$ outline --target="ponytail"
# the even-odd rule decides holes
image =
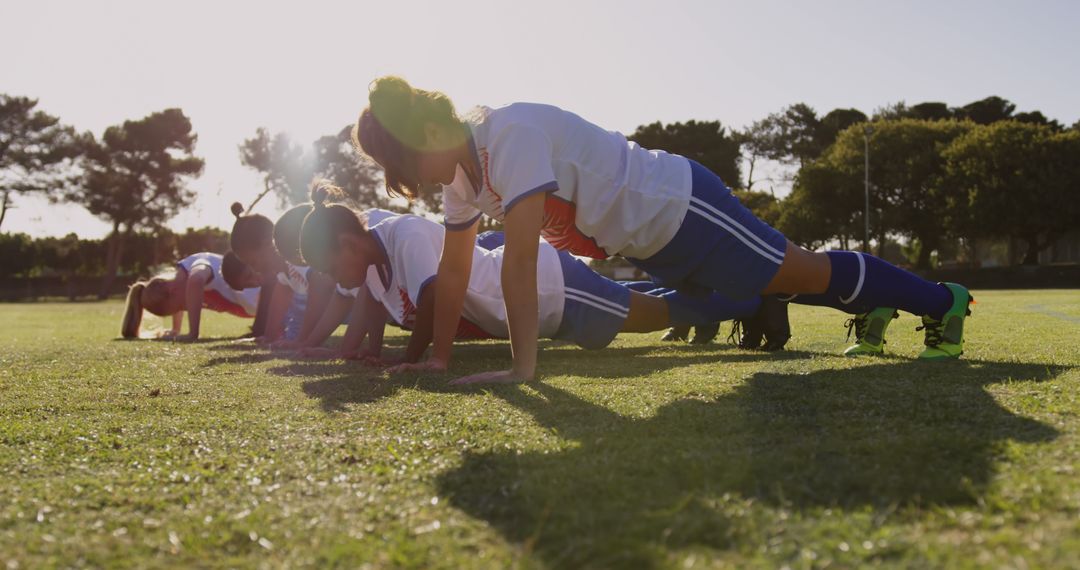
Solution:
[[[138,338],[143,311],[142,301],[141,297],[146,286],[146,282],[138,281],[130,287],[127,296],[125,309],[122,321],[121,332],[121,336],[126,339]]]
[[[244,215],[244,207],[238,202],[234,202],[229,209],[235,218],[235,220],[230,237],[230,246],[233,251],[250,252],[258,249],[271,242],[273,231],[273,224],[268,218],[260,214]]]
[[[350,234],[364,237],[368,235],[365,222],[357,212],[341,204],[327,204],[327,199],[341,199],[344,195],[341,189],[323,180],[313,185],[311,190],[312,208],[305,218],[301,229],[299,242],[301,255],[306,263],[317,270],[326,273],[330,271],[330,258],[338,251],[338,239],[341,234]]]

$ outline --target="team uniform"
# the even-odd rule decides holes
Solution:
[[[236,291],[230,288],[222,275],[221,268],[223,256],[215,253],[204,252],[191,255],[178,262],[176,267],[189,275],[193,270],[199,267],[208,267],[211,271],[212,278],[204,285],[203,307],[214,311],[230,313],[237,316],[249,318],[254,317],[257,309],[260,289],[258,287]]]
[[[541,242],[538,251],[537,284],[540,337],[568,340],[586,348],[601,348],[611,342],[621,329],[629,312],[630,290],[596,273],[572,255],[555,250],[551,245]],[[384,292],[376,297],[386,308],[393,321],[407,327],[414,325],[416,308],[423,291],[436,276],[444,238],[444,228],[437,223],[415,216],[404,215],[378,224],[371,231],[389,261],[388,265],[374,267],[374,276],[370,271],[367,285],[373,293],[380,289]],[[476,247],[457,337],[508,338],[509,333],[501,284],[503,250],[501,246],[491,250]]]
[[[295,265],[287,261],[285,270],[277,274],[277,279],[280,284],[289,287],[293,293],[293,297],[285,317],[284,327],[284,338],[288,340],[295,340],[301,331],[305,311],[307,306],[309,285],[308,281],[309,267]]]
[[[469,121],[472,151],[483,172],[479,188],[475,188],[460,166],[453,183],[442,188],[446,229],[456,230],[470,227],[482,213],[500,221],[522,199],[536,193],[545,193],[543,236],[555,248],[598,259],[620,254],[652,276],[659,284],[680,288],[705,287],[737,300],[755,296],[770,282],[783,260],[787,238],[752,215],[717,177],[702,166],[682,156],[644,149],[617,132],[603,130],[574,114],[550,105],[518,103],[498,108],[480,107]]]
[[[480,108],[467,121],[470,147],[481,170],[481,179],[475,187],[459,165],[454,181],[442,190],[447,230],[470,228],[482,213],[501,221],[520,200],[537,193],[545,194],[542,236],[556,248],[599,259],[619,254],[643,270],[661,285],[699,294],[714,291],[733,300],[751,299],[766,289],[785,259],[787,243],[785,236],[755,217],[712,171],[689,159],[660,151],[643,149],[620,134],[597,127],[574,114],[549,105],[518,103],[498,108]],[[933,283],[865,252],[829,251],[830,276],[824,293],[788,297],[795,303],[828,306],[856,316],[863,329],[884,328],[881,321],[896,308],[922,317],[926,338],[919,358],[933,360],[959,357],[963,348],[963,324],[973,298],[967,289],[955,283]],[[884,340],[863,347],[865,335],[857,332],[857,344],[847,353],[882,353]],[[782,326],[773,329],[786,342],[786,310]],[[680,318],[692,316],[691,304],[680,308]]]

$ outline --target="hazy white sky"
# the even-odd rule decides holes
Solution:
[[[106,127],[168,107],[180,107],[191,118],[199,138],[197,153],[208,162],[198,182],[199,201],[170,224],[175,228],[209,225],[231,226],[228,204],[237,199],[247,202],[261,189],[260,177],[239,164],[237,145],[261,126],[290,133],[305,145],[352,122],[366,103],[367,84],[380,74],[400,74],[417,86],[446,91],[460,108],[530,100],[560,105],[607,128],[627,132],[649,121],[716,120],[738,128],[794,102],[804,101],[823,113],[837,107],[856,107],[868,113],[890,102],[942,101],[957,106],[994,94],[1012,100],[1020,110],[1038,110],[1069,125],[1080,117],[1080,2],[908,1],[566,1],[471,1],[208,2],[0,0],[0,92],[40,98],[40,107],[75,127],[100,134]],[[77,206],[56,206],[21,198],[2,229],[41,235],[75,231],[86,237],[101,237],[108,228]],[[272,199],[259,206],[265,214],[276,213]]]

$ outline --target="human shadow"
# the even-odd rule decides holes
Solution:
[[[369,366],[355,361],[299,359],[268,369],[268,373],[289,377],[300,376],[313,378],[301,386],[309,397],[318,398],[323,411],[336,412],[346,410],[349,404],[373,402],[393,395],[401,388],[408,387],[437,392],[475,392],[475,387],[456,387],[448,385],[448,381],[458,376],[507,367],[510,363],[505,346],[498,344],[475,344],[455,351],[455,369],[453,373],[406,373],[388,376],[384,368]],[[812,358],[813,352],[787,351],[770,353],[743,351],[725,348],[710,350],[691,346],[658,350],[648,347],[613,348],[600,351],[586,351],[567,345],[566,350],[580,353],[580,358],[565,356],[558,359],[558,364],[543,364],[540,370],[541,376],[566,375],[587,378],[617,378],[625,380],[650,376],[661,370],[668,371],[703,363],[730,362],[752,362],[770,360],[790,360]],[[240,357],[211,359],[217,363],[234,362]],[[558,345],[551,340],[546,349],[556,349]],[[267,354],[264,360],[275,358]]]
[[[439,377],[408,375],[388,377],[383,368],[366,365],[355,361],[297,361],[268,369],[269,373],[284,377],[304,377],[301,388],[307,396],[317,399],[322,410],[329,413],[347,411],[352,404],[366,404],[392,396],[401,389],[412,388],[435,392],[460,392],[460,389],[448,385],[445,378]]]
[[[665,549],[698,546],[722,550],[732,548],[752,524],[737,514],[747,502],[768,504],[785,510],[899,508],[976,503],[986,492],[1005,442],[1046,442],[1058,436],[1056,429],[1002,408],[984,388],[988,384],[1014,379],[1048,380],[1066,369],[1044,365],[965,361],[944,364],[874,364],[846,370],[826,370],[803,374],[758,373],[739,387],[714,399],[684,399],[662,406],[652,418],[627,418],[551,385],[538,384],[529,389],[506,387],[492,391],[567,441],[557,450],[524,451],[508,449],[466,453],[460,466],[439,476],[437,486],[453,505],[492,526],[552,567],[575,566],[649,567],[666,564]]]

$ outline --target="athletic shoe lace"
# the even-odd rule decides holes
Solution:
[[[726,340],[731,344],[735,346],[741,346],[742,322],[739,320],[734,320],[731,331]]]
[[[857,341],[858,342],[865,338],[869,322],[868,315],[866,314],[860,314],[854,316],[846,321],[845,325],[847,328],[847,339],[850,340],[853,330]]]
[[[934,321],[928,323],[924,321],[924,325],[916,327],[916,331],[926,331],[924,344],[929,347],[938,347],[943,341],[944,327],[942,321]]]

